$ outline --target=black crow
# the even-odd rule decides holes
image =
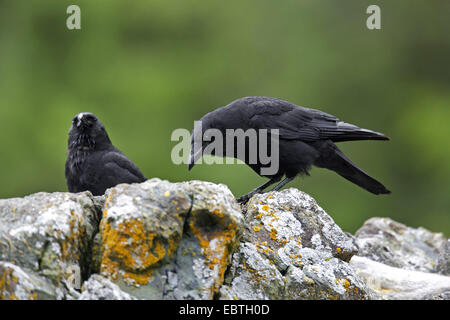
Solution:
[[[112,144],[104,127],[94,114],[86,112],[77,114],[72,120],[72,125],[69,131],[68,138],[68,149],[67,158],[65,166],[65,174],[67,186],[69,191],[75,193],[89,190],[94,196],[103,195],[107,189],[121,183],[137,183],[145,181],[145,177],[134,163]]]
[[[260,160],[251,162],[249,158],[249,140],[245,140],[245,158],[236,154],[236,144],[230,153],[232,157],[242,160],[261,176],[269,177],[269,181],[238,199],[239,202],[247,202],[255,193],[260,193],[268,187],[286,177],[271,190],[278,190],[291,181],[299,174],[307,174],[312,165],[322,168],[333,170],[343,177],[374,194],[386,194],[391,193],[382,184],[371,177],[344,155],[334,143],[338,142],[360,140],[390,140],[384,134],[361,128],[351,124],[341,121],[334,116],[318,110],[298,106],[287,101],[275,98],[265,97],[244,97],[205,115],[200,119],[201,129],[194,129],[191,138],[191,153],[188,166],[189,171],[202,155],[205,149],[215,140],[211,137],[204,138],[205,132],[209,129],[216,129],[225,137],[227,129],[258,130],[265,129],[271,132],[278,128],[278,170],[270,174],[263,174],[261,168],[267,167],[267,163],[263,164]],[[212,152],[211,154],[222,156],[229,155],[229,151],[223,149],[222,153]],[[271,135],[266,141],[268,145],[274,143]],[[226,149],[225,138],[223,138],[223,148]],[[195,148],[196,141],[200,147]],[[256,144],[260,147],[259,140]]]

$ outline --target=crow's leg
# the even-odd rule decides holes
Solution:
[[[291,176],[293,177],[287,177],[283,180],[277,185],[272,189],[268,192],[273,191],[277,191],[279,190],[288,183],[295,179],[295,176]]]
[[[282,175],[278,175],[280,176],[275,176],[270,179],[269,181],[258,187],[253,190],[247,194],[246,194],[242,196],[237,199],[237,202],[241,203],[245,203],[254,195],[260,193],[265,189],[271,185],[281,180]]]

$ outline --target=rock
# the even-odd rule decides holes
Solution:
[[[195,181],[173,183],[155,178],[140,184],[122,184],[108,190],[104,196],[94,197],[88,192],[76,194],[66,193],[38,193],[22,198],[0,200],[0,299],[70,299],[93,300],[168,299],[450,299],[449,268],[450,241],[441,234],[433,233],[422,228],[414,229],[388,219],[374,218],[367,221],[355,237],[342,231],[333,220],[310,196],[294,188],[254,196],[247,205],[240,207],[227,187],[207,182]]]
[[[444,275],[449,275],[450,277],[450,239],[448,239],[444,246],[444,249],[438,260],[437,269],[436,267],[437,272]]]
[[[81,281],[89,272],[89,262],[92,238],[96,228],[97,213],[94,208],[92,195],[88,192],[79,194],[61,193],[38,193],[23,198],[5,199],[0,201],[0,260],[10,262],[0,275],[0,278],[4,276],[21,274],[21,277],[9,278],[20,280],[22,284],[27,283],[37,284],[40,277],[46,278],[40,282],[44,285],[42,292],[49,292],[57,289],[47,289],[48,280],[52,282],[56,287],[63,291],[63,295],[57,294],[50,294],[50,296],[63,298],[72,298],[71,286],[81,286]],[[27,276],[11,265],[17,265]],[[0,284],[0,290],[6,290],[1,286]]]
[[[186,183],[171,183],[157,179],[152,179],[138,185],[119,185],[107,191],[103,218],[100,225],[101,247],[98,251],[100,255],[100,273],[119,285],[121,289],[139,298],[152,299],[212,299],[222,284],[225,271],[228,265],[231,253],[238,244],[242,223],[242,215],[236,202],[227,187],[206,182],[194,181]]]
[[[32,271],[28,270],[26,271],[10,262],[0,261],[0,300],[49,300],[60,299],[65,296],[63,290],[59,288],[48,279]]]
[[[410,270],[445,274],[449,274],[449,252],[450,250],[447,238],[441,233],[433,233],[423,228],[411,228],[388,218],[371,218],[365,222],[363,226],[356,232],[356,238],[359,249],[358,255],[394,267]]]
[[[350,263],[356,270],[359,276],[364,280],[366,284],[380,295],[381,299],[404,300],[443,299],[448,300],[450,297],[450,277],[426,272],[414,271],[394,267],[383,264],[364,257],[355,256],[351,259]]]
[[[124,292],[116,285],[109,280],[97,274],[93,274],[87,281],[83,283],[82,292],[78,299],[81,300],[136,300],[136,298]]]
[[[357,251],[355,241],[351,235],[345,233],[334,223],[333,219],[324,212],[310,196],[294,188],[290,188],[279,192],[256,195],[248,203],[245,208],[245,228],[239,252],[235,253],[225,283],[220,292],[220,299],[369,299],[373,293],[362,281],[348,262]]]

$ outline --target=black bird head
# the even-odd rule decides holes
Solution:
[[[213,129],[221,132],[223,137],[225,131],[220,118],[217,114],[219,110],[214,111],[209,113],[204,116],[198,121],[195,122],[194,128],[192,132],[191,139],[191,146],[190,157],[188,163],[188,170],[191,170],[197,161],[201,158],[206,147],[210,144],[215,141],[215,135],[207,131]],[[217,152],[219,150],[214,150],[207,155],[223,156]]]
[[[72,120],[72,125],[69,131],[69,135],[68,144],[69,149],[95,150],[96,149],[111,145],[111,142],[105,129],[102,124],[94,114],[88,112],[84,112],[76,115]]]

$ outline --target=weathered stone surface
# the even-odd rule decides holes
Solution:
[[[224,186],[205,182],[193,181],[186,183],[171,183],[157,179],[152,179],[138,185],[120,185],[107,191],[104,212],[100,226],[101,248],[97,251],[101,254],[100,273],[115,282],[125,291],[139,298],[152,299],[211,299],[221,286],[225,270],[228,264],[230,253],[238,243],[242,218],[241,212],[230,191]]]
[[[234,254],[232,264],[226,279],[226,285],[221,288],[221,299],[369,299],[372,291],[365,286],[348,262],[357,251],[353,237],[343,232],[309,195],[295,189],[291,188],[275,193],[268,193],[254,196],[245,207],[245,228],[239,252]]]
[[[60,299],[67,295],[51,281],[44,277],[40,276],[36,273],[29,270],[26,271],[10,262],[0,261],[0,300],[49,300]]]
[[[363,226],[356,232],[356,237],[359,248],[358,255],[391,266],[408,270],[412,270],[436,273],[449,274],[449,250],[447,238],[441,233],[434,233],[420,227],[416,229],[404,225],[388,218],[371,218],[365,222]]]
[[[350,263],[356,270],[358,274],[365,282],[369,287],[378,293],[381,299],[400,300],[416,300],[431,299],[448,300],[450,297],[450,277],[426,272],[414,271],[392,267],[372,260],[364,257],[355,256],[351,259]]]
[[[28,274],[29,279],[35,279],[34,275],[44,277],[63,290],[70,297],[70,292],[64,287],[66,283],[73,284],[73,271],[76,270],[80,279],[88,274],[89,270],[90,244],[96,228],[97,213],[94,208],[92,195],[88,192],[79,194],[61,193],[38,193],[23,198],[5,199],[0,201],[0,260],[7,261],[23,269],[33,272]],[[11,274],[11,264],[4,272]],[[14,269],[16,274],[20,273],[18,269]],[[22,276],[23,281],[28,278]]]
[[[433,233],[421,228],[413,229],[388,219],[375,218],[368,220],[355,237],[342,231],[310,196],[293,188],[254,196],[246,206],[239,207],[227,186],[198,181],[172,183],[158,179],[151,179],[141,184],[119,185],[108,190],[105,196],[94,197],[88,192],[76,194],[64,193],[39,193],[22,198],[0,200],[0,299],[301,299],[450,299],[449,266],[450,241],[441,234]]]
[[[444,246],[443,253],[439,256],[437,268],[436,267],[437,272],[441,274],[450,276],[450,239],[447,239],[447,240]]]
[[[78,299],[79,300],[136,300],[136,298],[121,290],[117,285],[113,283],[109,280],[97,274],[93,274],[88,280],[83,283],[82,292]]]

